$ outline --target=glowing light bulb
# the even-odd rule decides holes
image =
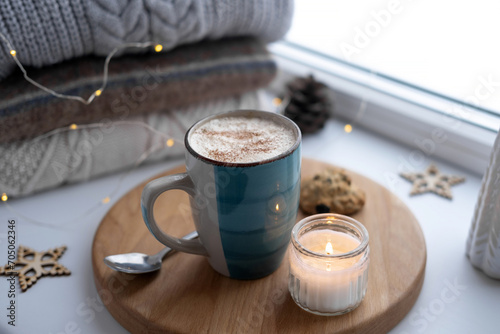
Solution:
[[[77,125],[73,123],[74,124],[72,124],[68,127],[72,130],[74,130],[78,129],[78,126]]]
[[[101,202],[104,204],[106,204],[110,202],[110,197],[108,196],[104,198],[103,198]]]
[[[164,47],[160,44],[156,44],[154,48],[156,52],[161,52],[163,48]]]
[[[11,56],[15,57],[17,53],[16,50],[13,49],[11,50],[10,51]]]
[[[103,92],[99,89],[95,91],[95,95],[98,96],[100,96],[102,93]]]
[[[275,208],[277,212],[278,210],[279,212],[279,204],[276,204]]]
[[[172,139],[168,139],[166,143],[166,144],[168,147],[172,147],[174,144],[174,140]]]
[[[325,251],[326,255],[330,255],[333,254],[333,248],[331,242],[328,242],[325,248]]]
[[[8,200],[8,197],[6,193],[3,193],[1,197],[1,200],[5,202]]]
[[[347,133],[350,133],[352,130],[352,126],[350,124],[346,124],[344,127],[344,131]]]
[[[281,105],[282,101],[282,99],[281,99],[277,97],[272,100],[273,105],[277,106]]]

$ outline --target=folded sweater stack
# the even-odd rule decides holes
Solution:
[[[232,36],[254,36],[265,42],[275,41],[284,36],[291,23],[293,8],[293,0],[126,0],[1,0],[0,5],[0,31],[5,35],[17,52],[18,57],[23,64],[38,67],[54,64],[66,60],[91,54],[105,56],[116,47],[128,42],[140,42],[153,41],[161,44],[168,50],[184,44],[190,44],[206,39],[214,40]],[[0,49],[0,79],[7,76],[16,67],[4,43]]]
[[[186,130],[196,121],[211,114],[239,109],[258,109],[260,105],[257,92],[249,92],[236,96],[210,100],[181,109],[164,109],[159,112],[127,118],[122,121],[113,121],[102,126],[72,130],[41,138],[0,144],[0,193],[7,193],[11,197],[20,197],[65,184],[88,180],[108,173],[131,168],[142,158],[143,154],[153,149],[158,149],[144,162],[151,162],[174,157],[182,157],[184,150],[182,139]],[[166,145],[166,138],[150,130],[151,127],[173,139],[175,144],[171,147]]]
[[[73,124],[87,123],[111,119],[123,119],[129,116],[160,110],[164,108],[181,108],[211,99],[240,94],[267,85],[274,76],[276,68],[263,43],[253,38],[242,37],[212,41],[205,41],[190,45],[182,46],[167,52],[120,57],[111,61],[109,68],[108,81],[105,91],[88,106],[78,101],[58,98],[43,91],[26,81],[20,73],[15,73],[0,82],[2,97],[0,101],[0,143],[31,138],[55,129]],[[30,76],[36,81],[62,94],[89,97],[102,84],[103,59],[95,57],[83,57],[40,69],[30,69]]]
[[[11,61],[0,54],[0,76],[7,75],[0,83],[0,193],[6,192],[10,197],[19,197],[67,183],[82,181],[107,173],[131,167],[148,151],[155,147],[162,148],[146,160],[153,161],[183,154],[182,145],[166,146],[165,138],[181,139],[189,126],[197,120],[211,114],[237,109],[259,108],[258,89],[267,85],[276,74],[276,66],[266,50],[264,42],[280,38],[290,25],[291,1],[187,1],[182,2],[162,1],[109,1],[85,0],[66,2],[51,0],[42,5],[35,1],[12,1],[0,2],[0,31],[9,37],[23,63],[35,66],[54,65],[28,69],[29,75],[38,82],[60,93],[87,97],[99,87],[102,81],[104,58],[94,56],[104,54],[121,43],[131,41],[158,40],[159,35],[173,37],[169,43],[161,42],[169,51],[157,53],[141,51],[115,58],[110,62],[108,83],[104,92],[88,106],[76,101],[57,98],[29,84],[19,71],[12,71]],[[39,27],[50,3],[59,2],[61,12],[81,13],[76,8],[85,8],[88,22],[79,17],[74,22],[64,19],[66,38],[61,37],[62,32],[49,33],[50,25]],[[25,19],[34,16],[32,12],[21,13],[19,8],[34,8],[39,15],[32,28],[23,30],[24,44],[13,34],[16,19],[5,20],[5,8],[10,6],[14,19],[20,15]],[[96,14],[100,9],[118,13],[119,20],[129,21],[131,15],[137,18],[133,29],[124,34],[118,31],[120,25],[109,26],[110,17]],[[119,12],[139,2],[144,10],[143,14]],[[72,130],[71,124],[94,124],[88,128],[81,126]],[[91,26],[90,35],[84,27],[86,22]],[[39,39],[36,46],[25,41]],[[110,31],[122,37],[110,38]],[[156,6],[154,11],[146,10],[148,6]],[[171,27],[165,21],[177,23]],[[38,31],[45,31],[43,38]],[[141,32],[147,26],[148,33]],[[262,16],[272,21],[263,21]],[[272,7],[269,12],[261,12]],[[121,22],[122,26],[131,22]]]

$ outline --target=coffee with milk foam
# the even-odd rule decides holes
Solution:
[[[232,116],[217,118],[208,121],[192,131],[189,137],[189,142],[194,151],[207,158],[221,162],[234,163],[251,163],[270,159],[279,155],[285,152],[293,146],[296,141],[296,136],[292,129],[286,127],[270,119],[255,117]]]

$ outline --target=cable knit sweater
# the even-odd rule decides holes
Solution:
[[[126,42],[142,42],[150,40],[163,44],[166,49],[204,39],[217,39],[224,36],[233,36],[248,35],[256,36],[267,42],[273,41],[282,37],[290,26],[294,0],[105,0],[0,0],[0,30],[11,42],[22,64],[39,67],[56,63],[72,58],[90,54],[105,56],[115,47]],[[15,65],[4,42],[0,38],[0,79],[5,77],[11,72]]]
[[[126,55],[113,60],[109,68],[108,83],[104,94],[89,105],[85,105],[77,101],[57,98],[28,83],[17,71],[0,81],[0,143],[16,141],[35,137],[49,131],[75,123],[80,124],[100,122],[104,119],[116,120],[139,114],[147,113],[163,108],[183,108],[207,100],[236,95],[267,86],[276,74],[276,65],[267,51],[264,44],[252,37],[238,37],[209,41],[205,41],[177,47],[169,52],[151,53],[140,55]],[[40,69],[30,69],[29,74],[34,80],[63,94],[70,94],[87,97],[101,84],[103,59],[95,56],[85,56]]]

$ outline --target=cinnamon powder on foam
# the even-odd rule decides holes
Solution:
[[[242,117],[224,117],[211,120],[197,128],[190,136],[189,141],[193,149],[200,154],[208,158],[222,162],[237,163],[247,163],[265,160],[275,157],[289,149],[295,142],[295,137],[293,131],[271,120],[256,117],[252,118]]]

